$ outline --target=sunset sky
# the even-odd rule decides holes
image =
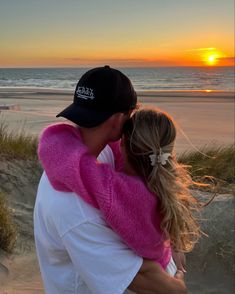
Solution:
[[[107,64],[114,66],[126,67],[145,66],[221,66],[234,64],[234,0],[121,0],[117,1],[107,0],[0,0],[0,36],[1,40],[0,53],[0,67],[12,67],[79,66],[83,67]]]

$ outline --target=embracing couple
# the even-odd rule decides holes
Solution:
[[[191,212],[196,204],[189,191],[190,178],[183,166],[178,163],[174,154],[174,147],[176,132],[174,121],[168,114],[153,108],[137,109],[137,96],[129,79],[118,70],[106,66],[90,70],[83,75],[76,86],[73,103],[57,115],[66,118],[75,124],[57,124],[47,127],[41,135],[38,150],[39,158],[44,170],[38,189],[34,213],[34,228],[37,253],[43,281],[46,293],[109,294],[134,293],[187,293],[184,278],[185,265],[183,253],[191,250],[199,235],[199,227]]]

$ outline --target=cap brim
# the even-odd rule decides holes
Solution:
[[[111,116],[114,114],[111,112],[99,111],[87,108],[82,107],[81,105],[77,105],[73,103],[70,105],[57,115],[55,116],[58,117],[63,117],[73,122],[79,126],[82,127],[90,128],[95,127],[102,123],[106,120]]]

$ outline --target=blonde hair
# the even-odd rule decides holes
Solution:
[[[124,128],[124,141],[127,158],[129,163],[138,175],[142,177],[150,191],[158,197],[160,205],[160,211],[162,219],[161,224],[161,228],[164,234],[165,238],[170,238],[173,250],[187,252],[192,250],[200,235],[200,227],[194,215],[194,210],[198,210],[199,205],[197,201],[190,193],[189,187],[193,182],[185,166],[177,162],[174,152],[174,144],[176,136],[176,128],[173,120],[168,114],[157,109],[142,109],[135,112],[131,119],[127,122]],[[163,153],[171,153],[164,165],[156,160],[155,164],[151,163],[150,155],[155,154],[156,158]]]

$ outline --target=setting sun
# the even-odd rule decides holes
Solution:
[[[202,55],[202,59],[204,63],[208,66],[211,66],[218,65],[219,62],[220,64],[221,58],[223,58],[227,56],[222,52],[218,50],[215,48],[206,48],[204,49],[200,49],[205,52]]]
[[[218,55],[212,54],[214,55],[210,55],[207,60],[208,65],[215,65],[217,63],[217,59]]]

